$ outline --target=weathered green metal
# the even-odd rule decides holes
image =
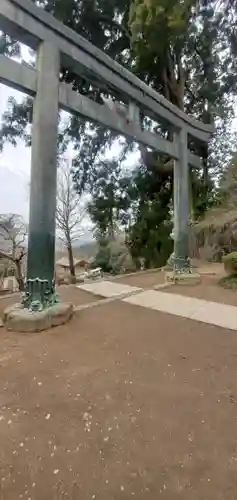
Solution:
[[[189,257],[184,258],[183,256],[179,257],[178,255],[173,252],[167,261],[166,270],[170,270],[174,271],[175,274],[191,274],[192,272],[191,261]]]
[[[37,92],[34,102],[32,136],[32,159],[30,193],[30,212],[28,249],[26,292],[23,300],[26,308],[39,310],[55,303],[54,269],[55,265],[55,224],[57,177],[57,139],[58,99],[60,56],[58,48],[47,42],[43,42],[39,48],[37,56],[37,68],[38,72],[37,85]]]
[[[39,278],[31,279],[26,280],[25,287],[25,291],[22,298],[22,302],[25,308],[29,309],[31,311],[40,311],[44,309],[52,306],[60,301],[59,296],[55,291],[55,282],[53,281],[43,280]]]

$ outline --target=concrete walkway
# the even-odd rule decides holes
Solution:
[[[198,299],[181,295],[165,293],[161,291],[151,290],[144,290],[140,288],[131,286],[121,283],[104,280],[77,286],[79,288],[86,291],[109,299],[116,298],[133,305],[139,306],[182,317],[198,321],[233,330],[237,330],[237,307]]]
[[[232,330],[237,330],[237,307],[198,299],[190,297],[175,294],[171,294],[153,290],[148,290],[136,295],[122,299],[125,302],[135,305],[148,308],[159,311],[210,324]]]
[[[136,287],[127,285],[122,283],[106,281],[107,280],[100,280],[102,281],[97,281],[89,283],[85,283],[81,285],[77,285],[77,288],[94,294],[102,297],[109,298],[123,296],[127,294],[129,295],[134,293],[143,291],[143,289]]]

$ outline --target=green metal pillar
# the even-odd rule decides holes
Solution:
[[[56,302],[54,277],[55,255],[55,223],[57,176],[57,135],[60,53],[56,47],[47,42],[42,42],[39,48],[37,56],[37,94],[34,101],[33,116],[30,198],[30,215],[29,228],[27,274],[25,292],[23,299],[24,306],[31,310],[40,310],[51,305]]]

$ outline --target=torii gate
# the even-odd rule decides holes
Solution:
[[[8,85],[34,97],[32,136],[30,214],[25,308],[41,310],[55,303],[54,276],[55,239],[56,184],[57,180],[56,158],[57,148],[57,121],[59,108],[101,124],[150,148],[165,154],[174,159],[174,245],[175,269],[189,271],[187,260],[188,255],[189,199],[189,164],[197,168],[201,167],[201,159],[188,151],[188,137],[203,143],[207,143],[213,130],[211,126],[202,123],[192,118],[173,105],[162,96],[90,43],[29,0],[0,0],[0,29],[9,35],[37,51],[37,70],[25,64],[21,64],[0,55],[0,82]],[[61,64],[109,93],[127,105],[129,119],[113,112],[105,105],[100,105],[71,89],[70,85],[58,82]],[[169,141],[156,134],[140,129],[140,111],[151,118],[166,124],[168,128],[173,130],[173,142]]]

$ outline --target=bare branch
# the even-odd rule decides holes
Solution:
[[[0,258],[5,258],[13,262],[14,262],[14,260],[11,255],[8,254],[0,250]]]
[[[22,247],[25,241],[27,230],[26,225],[22,219],[21,215],[13,214],[0,214],[0,249],[1,253],[5,257],[13,261],[19,260],[19,256],[26,253],[26,250]]]
[[[71,166],[69,162],[63,159],[62,160],[58,171],[57,200],[56,220],[58,231],[64,234],[59,238],[68,242],[71,238],[71,232],[76,230],[78,239],[81,235],[81,230],[80,226],[85,216],[85,211],[80,198],[74,188],[71,173]]]

